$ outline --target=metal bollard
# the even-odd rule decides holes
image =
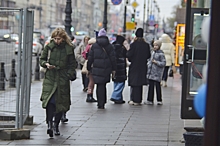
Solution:
[[[40,80],[40,74],[39,61],[39,56],[36,57],[36,61],[35,74],[35,80]]]
[[[5,81],[7,81],[5,73],[4,64],[6,63],[2,62],[1,61],[0,75],[0,90],[5,90]]]
[[[16,75],[17,77],[15,70],[15,59],[12,59],[12,68],[10,73],[9,82],[9,87],[11,88],[16,87]]]

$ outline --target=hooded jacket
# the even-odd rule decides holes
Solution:
[[[117,65],[116,69],[115,78],[113,78],[113,81],[118,82],[123,82],[127,79],[126,66],[126,55],[127,51],[125,47],[124,47],[122,43],[124,42],[121,43],[121,44],[117,42],[115,42],[113,43],[114,49],[114,50],[116,58],[116,63]]]
[[[56,43],[52,40],[44,49],[42,54],[40,58],[40,65],[45,68],[46,68],[46,64],[47,62],[51,65],[55,65],[55,68],[50,70],[47,69],[45,73],[45,77],[43,81],[43,85],[41,97],[42,105],[43,108],[47,108],[46,107],[49,101],[53,94],[55,95],[56,107],[56,112],[64,112],[69,110],[70,106],[70,80],[72,80],[72,77],[76,76],[75,67],[76,69],[76,64],[73,45],[72,47],[65,42],[63,42],[59,45],[55,44]],[[48,49],[51,49],[50,57],[47,61],[48,56]]]
[[[166,34],[163,34],[161,37],[162,44],[160,49],[163,51],[166,59],[166,66],[172,66],[170,65],[174,64],[175,60],[174,62],[174,51],[175,47],[171,41],[170,37]]]
[[[157,51],[152,51],[151,57],[149,62],[148,63],[148,67],[147,78],[151,80],[158,81],[156,82],[161,82],[161,80],[163,72],[166,62],[166,60],[164,54],[162,50],[155,50]],[[152,60],[156,60],[157,64],[153,63],[152,64]]]
[[[90,50],[88,55],[87,70],[92,73],[94,80],[94,82],[95,84],[104,83],[110,82],[110,74],[114,71],[116,70],[116,63],[115,54],[113,48],[114,47],[110,44],[107,36],[100,36],[96,38],[96,43],[93,44]]]

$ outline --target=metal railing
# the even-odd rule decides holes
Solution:
[[[0,14],[6,13],[7,15],[10,11],[11,16],[6,21],[8,29],[12,30],[16,34],[18,38],[14,40],[9,33],[9,38],[8,43],[4,41],[0,42],[0,60],[2,64],[0,74],[0,129],[13,128],[23,128],[23,125],[26,119],[29,115],[30,101],[31,79],[32,73],[32,52],[33,36],[34,16],[34,12],[27,9],[19,9],[0,7]],[[15,48],[17,48],[17,52],[15,54]],[[12,61],[12,64],[8,63]],[[11,66],[11,71],[9,70]],[[9,80],[6,79],[9,78]]]

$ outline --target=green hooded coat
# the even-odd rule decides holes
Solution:
[[[41,95],[42,107],[45,108],[53,94],[55,95],[56,111],[57,112],[65,112],[69,110],[71,102],[70,99],[70,80],[72,80],[76,75],[75,69],[76,67],[76,62],[74,52],[74,47],[69,45],[65,42],[63,42],[59,45],[55,44],[56,43],[52,40],[44,49],[42,54],[40,58],[40,65],[45,68],[46,68],[46,64],[48,61],[50,65],[54,65],[56,68],[50,70],[48,69],[46,70],[45,75],[43,82],[42,94]],[[51,51],[49,60],[47,60],[48,56],[48,49],[52,50]]]

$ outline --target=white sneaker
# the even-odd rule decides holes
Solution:
[[[158,104],[156,105],[162,105],[164,104],[160,101],[156,103]]]
[[[153,102],[149,101],[145,101],[147,102],[144,102],[144,104],[149,105],[153,105]]]
[[[164,87],[167,87],[167,82],[164,82]]]
[[[141,103],[137,103],[133,102],[133,105],[137,106],[141,105]]]
[[[128,101],[129,106],[130,105],[133,105],[135,103],[132,101]]]

